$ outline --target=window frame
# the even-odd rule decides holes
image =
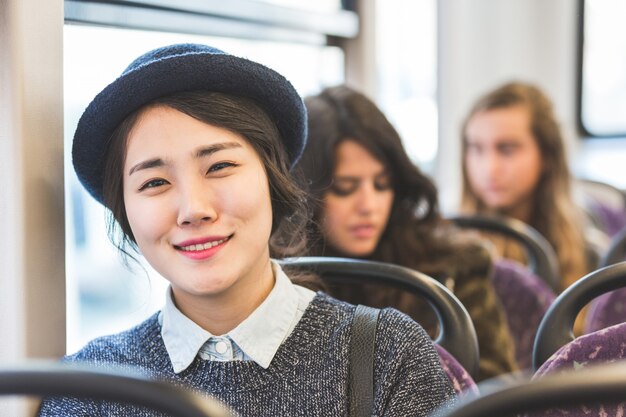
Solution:
[[[587,0],[578,0],[577,6],[578,8],[577,40],[576,85],[576,119],[577,129],[580,135],[583,140],[603,139],[624,139],[626,136],[626,128],[623,132],[605,133],[596,133],[589,129],[585,124],[583,116],[583,95],[585,48],[585,4]]]
[[[342,9],[334,11],[317,11],[305,9],[298,9],[250,0],[230,0],[226,3],[220,0],[135,0],[131,2],[115,0],[100,1],[96,2],[88,0],[65,0],[65,23],[80,23],[124,28],[184,33],[199,35],[234,37],[244,39],[258,39],[319,44],[329,44],[329,38],[354,39],[360,30],[357,12]]]

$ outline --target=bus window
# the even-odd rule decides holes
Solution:
[[[584,5],[581,52],[582,56],[580,111],[580,123],[587,136],[609,136],[626,135],[626,120],[623,116],[626,112],[626,54],[622,53],[626,48],[626,27],[623,23],[626,16],[626,3],[620,0],[585,0]]]
[[[399,132],[409,155],[415,163],[427,172],[431,172],[438,149],[438,131],[436,91],[437,83],[437,5],[435,0],[420,1],[406,0],[387,0],[376,2],[376,29],[377,79],[378,100],[381,107]]]

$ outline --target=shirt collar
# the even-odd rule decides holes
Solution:
[[[228,334],[245,354],[264,368],[267,368],[282,343],[290,333],[296,318],[299,300],[296,288],[277,263],[272,262],[275,279],[274,287],[268,296],[253,313]]]
[[[226,334],[242,351],[246,357],[254,361],[262,367],[267,368],[281,344],[288,336],[299,318],[298,311],[300,293],[276,262],[272,261],[275,283],[273,289],[257,309],[234,329]],[[167,292],[165,305],[160,314],[161,330],[162,337],[175,373],[179,373],[186,369],[193,361],[201,348],[213,335],[199,326],[186,316],[176,307],[172,298],[170,288]]]

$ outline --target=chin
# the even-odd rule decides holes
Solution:
[[[486,199],[482,201],[484,201],[487,208],[491,210],[503,212],[509,210],[511,205],[509,201],[504,201],[501,199],[494,199],[488,200],[490,199]]]
[[[368,246],[366,247],[352,248],[355,249],[347,252],[347,253],[349,257],[360,258],[366,258],[370,257],[373,253],[375,248],[375,246]]]

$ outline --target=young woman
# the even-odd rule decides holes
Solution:
[[[291,253],[301,247],[302,225],[306,224],[303,193],[290,178],[289,167],[298,160],[306,140],[306,117],[303,103],[289,82],[269,68],[207,46],[184,44],[160,48],[139,57],[92,101],[81,118],[74,137],[73,160],[78,177],[89,192],[109,209],[121,235],[117,244],[126,253],[136,249],[170,284],[164,309],[128,331],[94,340],[65,361],[141,369],[148,375],[191,387],[221,399],[241,416],[320,415],[349,415],[348,350],[354,306],[294,284],[270,257]],[[428,335],[409,318],[392,310],[382,310],[377,327],[374,369],[374,415],[403,416],[424,416],[451,397],[452,391]],[[68,416],[151,415],[147,411],[110,403],[47,399],[42,406],[41,416]]]
[[[461,210],[466,213],[495,214],[513,217],[534,227],[548,240],[557,254],[562,278],[561,287],[565,288],[594,268],[590,247],[585,240],[583,226],[587,221],[581,209],[572,199],[571,185],[572,179],[567,164],[564,141],[554,114],[552,104],[543,92],[534,86],[522,83],[508,83],[488,93],[477,101],[466,118],[462,132],[462,148],[463,184]],[[524,261],[522,248],[507,239],[491,236],[502,256]]]
[[[314,199],[314,214],[311,229],[317,236],[311,251],[316,255],[354,257],[393,263],[415,269],[435,277],[450,288],[467,308],[475,324],[480,350],[479,380],[507,373],[516,369],[513,353],[513,345],[504,314],[490,282],[491,260],[487,250],[478,243],[461,234],[443,221],[438,209],[437,192],[432,182],[412,164],[403,147],[399,135],[375,104],[362,94],[345,86],[324,89],[319,95],[305,98],[309,124],[309,139],[304,153],[298,165]],[[414,296],[402,291],[368,285],[356,287],[331,288],[331,293],[341,299],[378,307],[393,306],[410,315],[434,334],[433,314]]]

